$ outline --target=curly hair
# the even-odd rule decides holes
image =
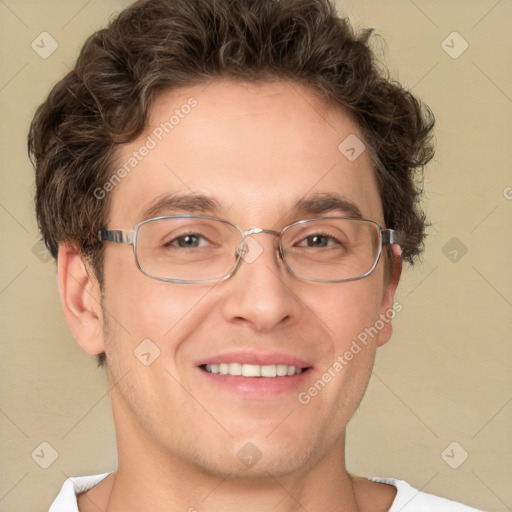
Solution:
[[[100,198],[93,191],[105,183],[113,172],[117,147],[135,139],[145,128],[150,108],[160,93],[171,89],[227,77],[247,81],[291,80],[311,87],[330,103],[344,106],[353,116],[360,127],[369,146],[383,207],[385,224],[402,234],[402,257],[411,263],[421,251],[425,234],[425,217],[420,206],[422,168],[433,156],[432,132],[434,117],[426,106],[381,70],[370,47],[371,30],[355,31],[347,20],[337,15],[334,5],[328,0],[140,0],[124,10],[105,28],[94,33],[85,43],[73,70],[57,83],[44,103],[39,107],[31,124],[28,140],[29,154],[36,169],[36,213],[43,238],[54,258],[61,242],[71,242],[79,245],[86,255],[92,255],[95,271],[101,284],[102,250],[95,234],[107,225],[110,197]]]

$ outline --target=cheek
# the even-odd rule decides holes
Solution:
[[[208,303],[207,297],[212,286],[193,286],[168,283],[150,278],[141,273],[136,267],[131,254],[127,254],[122,261],[113,259],[105,261],[104,303],[106,330],[106,344],[109,351],[118,353],[123,352],[129,356],[142,343],[149,339],[163,355],[177,350],[181,340],[193,331],[205,316]]]
[[[312,288],[308,295],[307,304],[312,309],[327,328],[334,340],[334,344],[337,351],[341,350],[367,328],[374,324],[379,317],[380,306],[383,292],[380,275],[372,275],[357,281],[328,285],[329,288],[317,289]]]
[[[338,410],[345,420],[347,411],[353,411],[359,402],[366,388],[374,361],[377,343],[377,337],[371,328],[379,318],[379,308],[382,297],[382,290],[380,278],[370,276],[362,280],[338,284],[327,290],[329,299],[328,301],[323,294],[311,295],[308,304],[327,328],[331,342],[323,353],[316,377],[329,382],[331,403],[328,407]]]
[[[369,276],[362,280],[332,285],[322,290],[318,287],[308,295],[307,304],[315,313],[330,338],[325,341],[321,360],[317,366],[317,371],[298,398],[305,414],[310,418],[317,418],[320,423],[317,427],[328,437],[336,436],[347,424],[360,403],[369,381],[376,351],[376,338],[369,335],[365,330],[372,326],[379,317],[379,306],[383,288],[378,286],[379,280]],[[324,418],[329,418],[329,424],[322,423]]]

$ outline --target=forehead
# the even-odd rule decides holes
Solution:
[[[156,99],[151,109],[147,127],[137,140],[122,146],[118,152],[116,169],[126,169],[113,191],[110,221],[125,227],[145,219],[155,203],[171,205],[164,196],[200,195],[214,200],[217,215],[239,223],[265,222],[273,225],[277,218],[281,218],[299,202],[321,195],[334,194],[354,204],[366,217],[380,222],[382,218],[381,206],[369,155],[361,131],[351,116],[342,108],[323,101],[317,92],[306,86],[289,82],[245,83],[218,79],[208,84],[202,84],[165,93]]]

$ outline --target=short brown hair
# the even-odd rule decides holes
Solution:
[[[57,83],[34,117],[29,132],[29,152],[36,169],[36,212],[43,238],[51,253],[56,256],[59,244],[65,241],[79,244],[86,254],[93,254],[94,268],[101,282],[101,244],[97,244],[96,233],[107,225],[110,197],[98,198],[93,192],[108,180],[113,172],[116,150],[120,144],[134,140],[145,128],[149,110],[156,97],[163,91],[225,77],[247,81],[284,79],[310,85],[329,102],[342,105],[350,111],[361,128],[371,151],[384,212],[385,225],[401,232],[403,258],[411,262],[421,252],[425,231],[425,217],[419,206],[422,168],[433,156],[431,136],[434,119],[430,110],[411,94],[380,71],[369,45],[370,29],[355,33],[348,20],[338,17],[330,0],[141,0],[124,10],[105,28],[94,33],[85,43],[73,70]]]

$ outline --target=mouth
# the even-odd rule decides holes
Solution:
[[[256,351],[246,351],[242,353],[223,354],[198,362],[197,368],[206,379],[207,386],[217,392],[226,393],[256,400],[262,400],[286,397],[293,399],[296,395],[306,384],[314,368],[305,360],[287,354],[269,353],[263,353]]]
[[[289,377],[301,374],[309,369],[309,367],[297,367],[292,365],[282,364],[273,364],[263,365],[232,362],[233,363],[207,364],[201,365],[200,368],[209,373],[214,374],[236,376],[240,376],[250,378],[266,378]]]

